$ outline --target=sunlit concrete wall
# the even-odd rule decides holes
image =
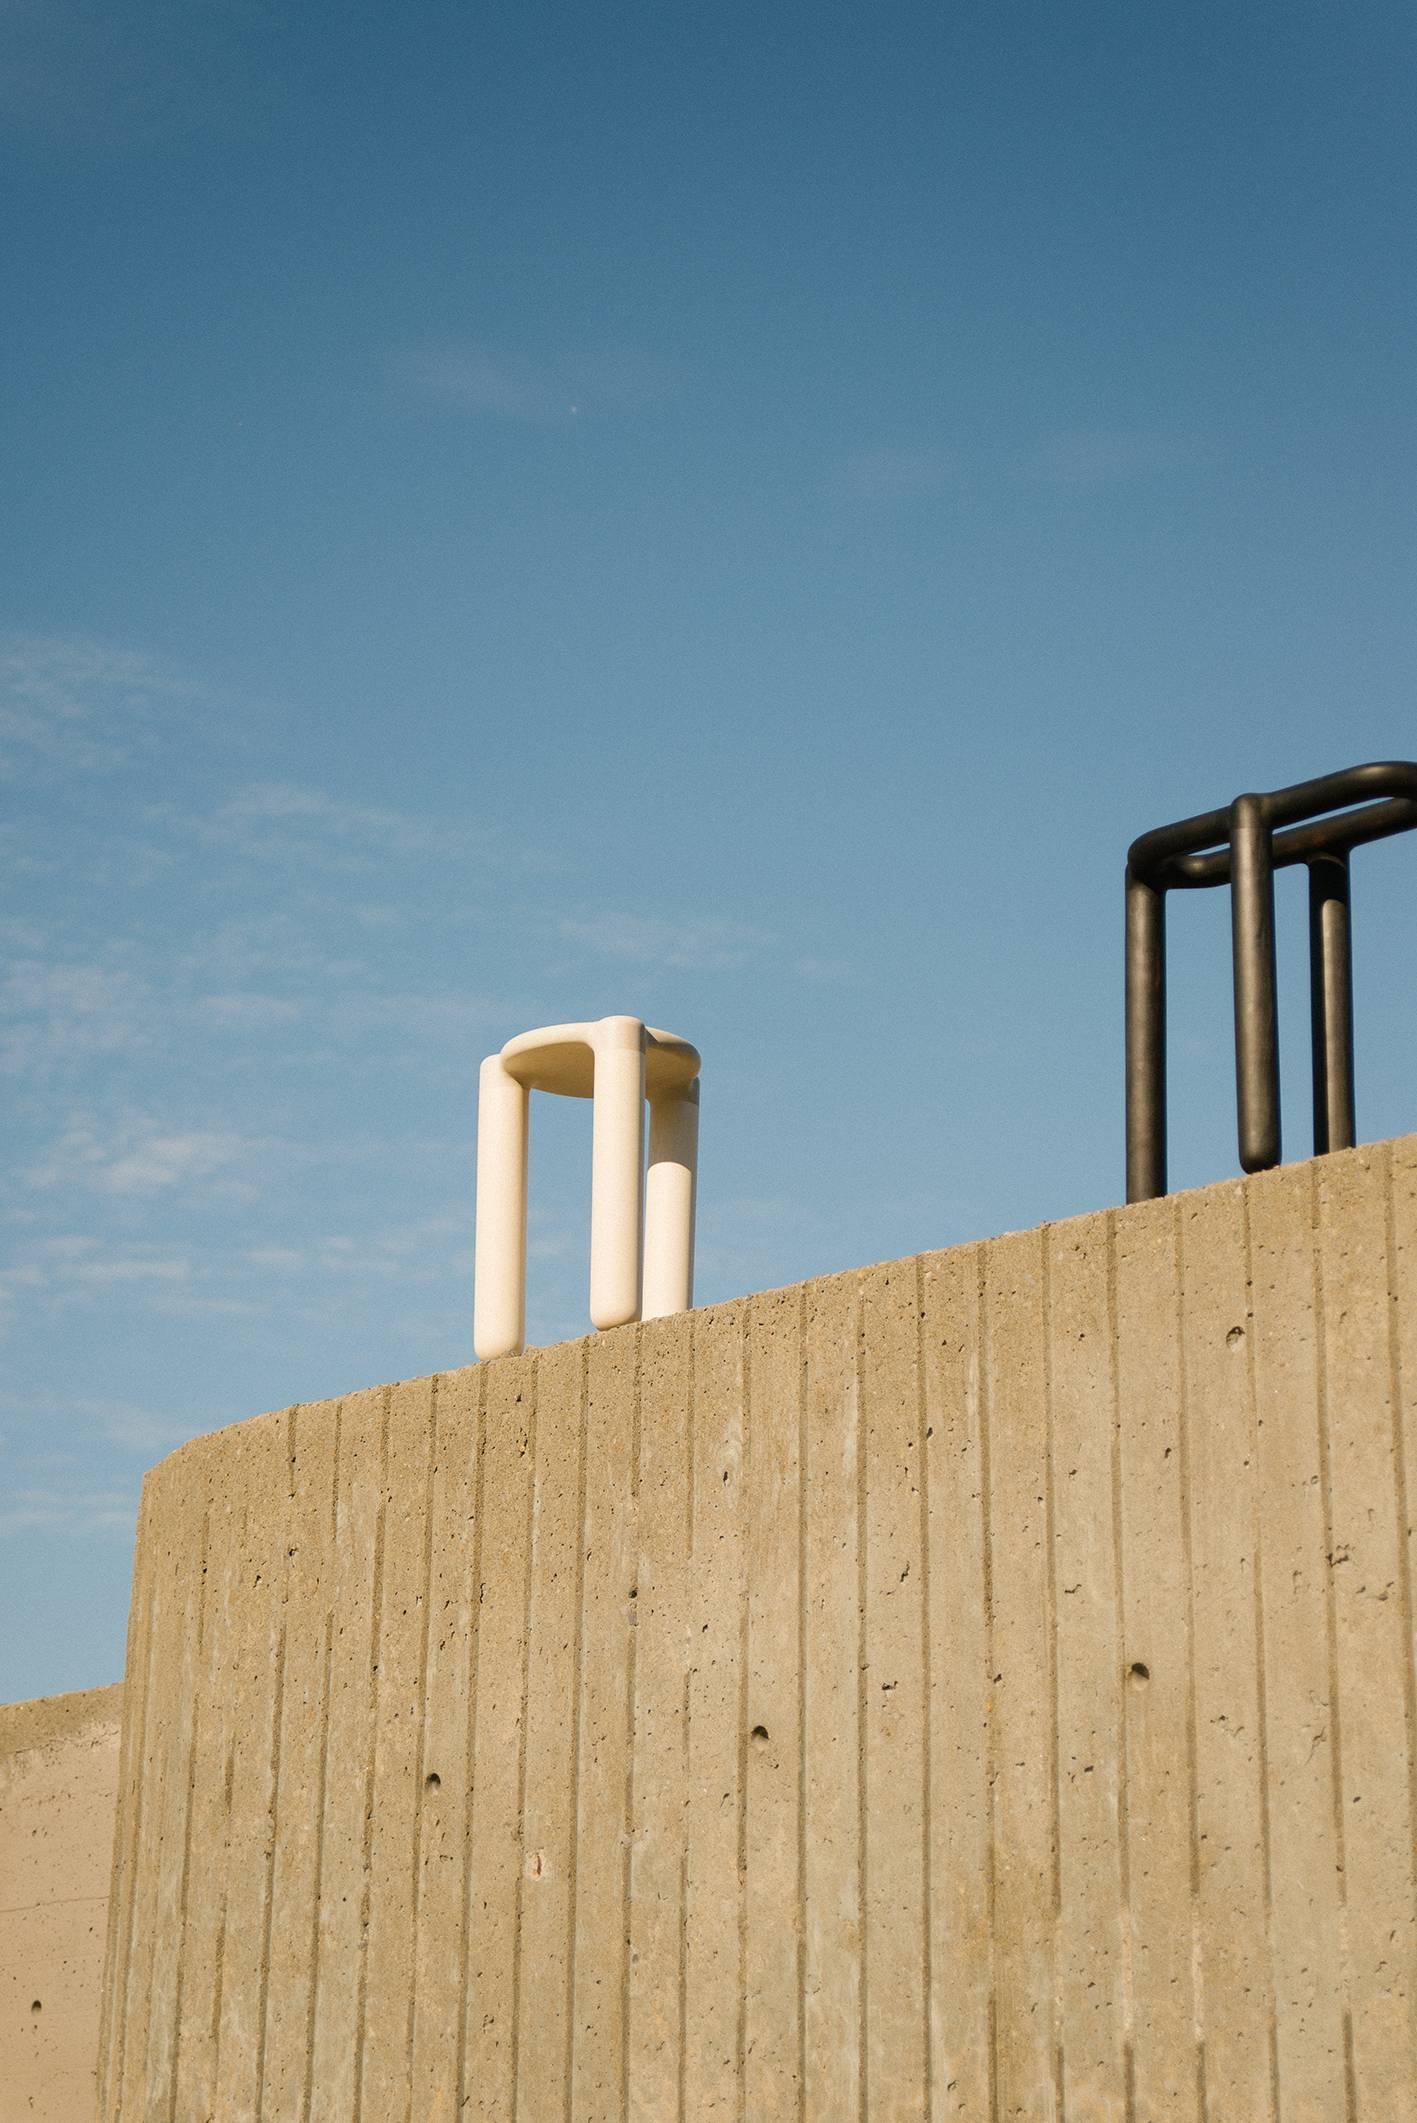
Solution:
[[[100,1995],[116,1801],[122,1688],[112,1687],[0,1707],[0,2123],[93,2123]]]
[[[184,1447],[146,1484],[133,1611],[104,2049],[106,2117],[430,2119],[919,2118],[1402,2123],[1416,2115],[1412,1499],[1417,1492],[1417,1138],[1142,1206],[822,1281],[490,1365],[264,1417]]]

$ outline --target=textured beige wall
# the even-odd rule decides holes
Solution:
[[[823,1281],[470,1370],[265,1417],[184,1447],[146,1484],[136,1582],[108,1991],[106,2116],[432,2123],[437,2119],[1041,2119],[1086,2123],[1410,2123],[1417,2113],[1412,1510],[1417,1481],[1417,1138],[1130,1209]]]
[[[106,1908],[111,1872],[122,1690],[119,1686],[0,1707],[0,2123],[93,2123]]]

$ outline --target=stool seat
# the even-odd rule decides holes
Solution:
[[[527,1089],[580,1098],[593,1098],[595,1053],[601,1026],[625,1021],[612,1019],[555,1025],[532,1030],[509,1039],[500,1050],[500,1060],[507,1073]],[[686,1087],[701,1071],[701,1056],[690,1042],[666,1031],[645,1026],[645,1093],[652,1098],[659,1092]]]

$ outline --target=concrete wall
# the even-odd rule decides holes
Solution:
[[[469,1370],[268,1416],[186,1446],[148,1479],[139,1540],[108,1981],[105,2116],[433,2123],[433,2118],[1044,2119],[1084,2123],[1408,2123],[1417,2113],[1412,1500],[1417,1487],[1417,1138],[1198,1193],[843,1276]]]
[[[0,1707],[0,2123],[93,2123],[101,1981],[117,1787],[122,1687],[112,1687]]]

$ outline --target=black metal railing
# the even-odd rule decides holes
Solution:
[[[1417,762],[1392,761],[1365,764],[1266,794],[1247,793],[1225,807],[1144,833],[1129,849],[1126,877],[1126,1088],[1127,1200],[1146,1200],[1167,1192],[1165,896],[1168,891],[1230,884],[1231,894],[1239,1158],[1244,1172],[1263,1170],[1280,1162],[1281,1142],[1273,871],[1304,862],[1309,870],[1311,1017],[1315,1154],[1352,1146],[1355,1140],[1349,857],[1354,847],[1417,827]]]

